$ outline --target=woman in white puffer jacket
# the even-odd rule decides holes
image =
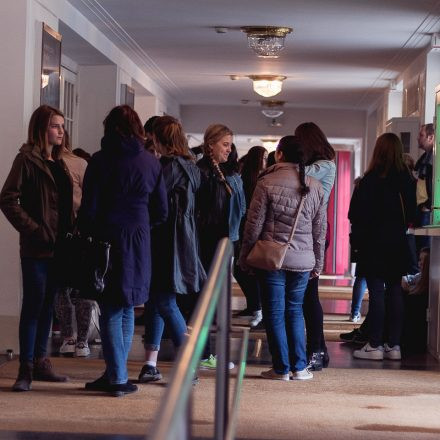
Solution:
[[[251,202],[246,221],[240,258],[240,264],[243,269],[250,269],[245,260],[258,239],[283,243],[287,242],[293,226],[302,197],[305,196],[304,204],[298,218],[297,228],[287,252],[281,269],[276,271],[258,270],[257,273],[261,287],[263,314],[273,366],[270,370],[262,372],[262,376],[269,379],[289,380],[289,371],[293,374],[293,379],[310,379],[314,376],[306,368],[307,364],[303,312],[302,308],[305,290],[310,276],[318,276],[323,266],[323,256],[325,241],[325,223],[324,194],[321,184],[315,179],[305,176],[302,147],[295,136],[287,136],[280,139],[275,156],[277,163],[264,171],[260,176]]]

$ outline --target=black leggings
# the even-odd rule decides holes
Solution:
[[[307,340],[307,353],[310,354],[315,352],[328,351],[325,342],[323,328],[323,312],[318,293],[319,277],[316,277],[309,280],[304,297],[303,310],[306,328]]]

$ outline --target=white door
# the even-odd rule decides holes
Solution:
[[[60,108],[63,112],[65,116],[65,128],[69,134],[72,148],[78,147],[77,142],[77,74],[63,67],[61,69],[61,79],[60,102]]]

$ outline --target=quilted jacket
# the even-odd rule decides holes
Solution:
[[[258,239],[266,240],[283,243],[287,241],[294,223],[296,213],[301,200],[298,167],[292,163],[283,162],[274,165],[265,170],[259,177],[248,212],[245,226],[239,262],[242,268],[246,267],[246,257]],[[324,197],[324,192],[320,183],[311,177],[306,177],[306,183],[310,189],[299,217],[296,231],[291,244],[286,254],[282,269],[292,271],[304,272],[314,270],[321,272],[323,265],[326,225],[326,215]]]

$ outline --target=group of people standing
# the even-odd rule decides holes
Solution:
[[[254,146],[239,163],[232,130],[221,124],[213,124],[205,130],[201,159],[196,161],[180,122],[171,116],[156,117],[143,126],[137,114],[130,106],[114,107],[105,118],[101,150],[93,155],[88,164],[72,155],[64,127],[64,114],[49,106],[40,106],[31,117],[27,141],[20,149],[0,194],[0,208],[20,234],[20,251],[23,276],[23,302],[20,320],[20,368],[13,390],[29,391],[33,380],[66,381],[67,377],[56,374],[47,356],[47,346],[55,295],[58,290],[58,307],[71,300],[71,287],[58,284],[57,275],[57,244],[64,235],[73,231],[111,243],[110,264],[103,299],[99,301],[101,335],[105,370],[99,378],[85,385],[86,390],[101,391],[118,397],[138,389],[128,378],[127,363],[134,330],[134,307],[145,303],[145,362],[139,374],[140,384],[161,379],[157,360],[165,325],[176,349],[181,346],[187,332],[187,324],[207,276],[219,240],[227,236],[235,245],[234,273],[247,298],[247,307],[255,326],[263,319],[274,367],[261,373],[263,377],[276,380],[309,379],[330,362],[323,333],[323,314],[318,294],[318,279],[323,266],[327,230],[326,209],[335,178],[335,153],[321,129],[312,122],[300,124],[294,134],[281,138],[275,152],[275,164],[267,167],[268,152],[262,147]],[[403,242],[407,225],[416,215],[415,194],[402,161],[402,145],[395,135],[385,134],[378,139],[370,166],[360,183],[350,209],[353,232],[363,256],[359,265],[365,276],[370,290],[369,345],[362,350],[370,353],[382,343],[384,315],[384,288],[392,301],[395,319],[389,329],[386,350],[397,350],[400,306],[393,290],[404,266]],[[294,224],[296,228],[280,271],[257,269],[248,264],[247,256],[258,239],[286,243]],[[71,328],[65,331],[65,349],[87,355],[87,339],[78,327],[78,339],[74,340]],[[201,366],[215,368],[216,358],[208,337]],[[77,308],[88,317],[91,305],[78,297]]]

